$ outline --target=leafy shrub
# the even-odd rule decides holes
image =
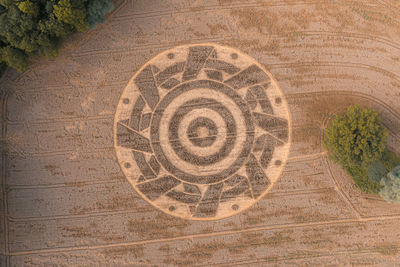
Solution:
[[[384,154],[389,153],[385,156],[390,157],[389,152],[385,152],[386,150],[388,131],[383,125],[376,111],[368,108],[362,108],[357,105],[349,107],[344,115],[338,116],[333,120],[326,132],[326,137],[324,143],[326,148],[330,151],[330,155],[332,159],[342,165],[351,176],[358,188],[362,191],[369,193],[378,193],[382,186],[379,183],[381,177],[387,173],[385,162],[380,162]]]
[[[400,165],[391,170],[385,177],[383,177],[380,183],[382,187],[380,191],[379,190],[379,195],[388,202],[395,202],[400,203]]]
[[[88,11],[87,22],[89,23],[90,27],[90,28],[94,28],[97,24],[104,23],[106,19],[105,20],[105,15],[113,10],[114,8],[112,1],[108,0],[90,0],[88,6]]]
[[[383,126],[376,110],[368,108],[361,108],[359,105],[349,106],[345,115],[337,116],[332,122],[326,133],[325,145],[330,152],[332,159],[344,166],[360,165],[372,163],[372,162],[380,159],[386,147],[388,134],[387,129]]]

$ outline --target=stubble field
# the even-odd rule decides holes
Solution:
[[[28,266],[56,264],[72,266],[99,265],[181,265],[234,265],[271,266],[360,265],[392,266],[400,262],[400,205],[386,203],[377,196],[361,193],[340,166],[330,161],[322,145],[324,131],[334,115],[343,112],[349,104],[357,104],[378,109],[384,124],[389,130],[389,148],[400,154],[400,4],[394,0],[310,0],[228,1],[224,0],[180,1],[143,0],[139,1],[120,1],[106,23],[87,34],[75,35],[67,41],[58,58],[51,60],[38,58],[25,74],[6,73],[0,82],[2,93],[2,137],[8,144],[2,155],[1,219],[0,226],[1,247],[0,266]],[[200,43],[217,44],[235,48],[252,57],[273,75],[287,102],[291,120],[291,147],[283,172],[270,191],[251,207],[231,217],[206,221],[187,220],[166,214],[145,201],[133,188],[122,171],[115,151],[113,127],[114,117],[121,94],[131,78],[145,63],[163,51],[182,45],[194,45]]]

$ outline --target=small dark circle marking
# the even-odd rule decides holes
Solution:
[[[237,59],[238,58],[238,54],[236,53],[232,53],[231,56],[232,59]]]
[[[124,104],[129,104],[130,100],[128,98],[124,98],[123,101]]]
[[[283,100],[279,97],[278,96],[275,100],[275,103],[280,104],[282,101]]]
[[[233,204],[231,208],[234,210],[238,210],[239,208],[240,207],[236,204],[234,204],[234,206]]]
[[[216,135],[218,134],[218,130],[214,122],[211,120],[207,118],[203,117],[198,117],[190,123],[187,130],[187,134],[191,143],[196,146],[202,147],[211,146],[214,142],[216,139]]]
[[[172,53],[168,53],[167,57],[169,58],[167,59],[173,59],[174,58],[174,54]]]
[[[169,208],[169,212],[170,211],[172,212],[176,210],[175,206],[170,206]]]
[[[128,169],[129,168],[131,167],[131,164],[128,162],[127,161],[124,165],[124,167]]]
[[[282,164],[281,160],[276,160],[275,163],[276,166],[280,166]]]

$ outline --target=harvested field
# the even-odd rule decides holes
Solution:
[[[87,265],[143,266],[238,265],[265,266],[363,265],[393,266],[400,262],[400,205],[386,203],[378,196],[361,193],[342,168],[330,161],[322,145],[325,129],[335,114],[341,114],[350,103],[376,108],[389,132],[389,148],[400,154],[400,4],[394,0],[249,0],[220,0],[184,1],[139,0],[116,2],[117,7],[106,23],[87,33],[71,36],[56,59],[35,58],[33,65],[23,75],[8,70],[0,81],[2,117],[0,256],[0,266]]]

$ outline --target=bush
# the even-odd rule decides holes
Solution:
[[[27,68],[29,64],[28,63],[27,57],[25,53],[21,50],[10,47],[3,47],[1,48],[0,49],[0,57],[4,63],[20,72],[24,72]]]
[[[379,190],[379,195],[388,202],[395,202],[400,203],[400,165],[391,170],[385,177],[383,177],[380,183],[382,187],[380,191]]]
[[[382,124],[377,112],[375,110],[367,108],[362,108],[357,105],[349,107],[344,115],[338,116],[333,120],[326,132],[325,146],[331,153],[332,159],[344,166],[361,165],[369,164],[380,159],[386,147],[388,134],[387,130]]]
[[[96,25],[105,22],[105,15],[110,12],[114,9],[114,6],[111,0],[93,0],[89,2],[88,7],[88,14],[87,21],[89,24],[90,28],[95,28]]]
[[[362,191],[369,193],[378,193],[382,186],[379,182],[381,177],[387,173],[386,167],[389,163],[385,161],[381,160],[384,154],[387,153],[386,157],[391,157],[390,153],[386,151],[388,131],[383,125],[376,111],[368,108],[362,108],[357,105],[349,107],[344,115],[338,116],[333,120],[327,131],[324,143],[326,148],[330,151],[330,155],[332,159],[342,165],[351,176],[358,188]]]

